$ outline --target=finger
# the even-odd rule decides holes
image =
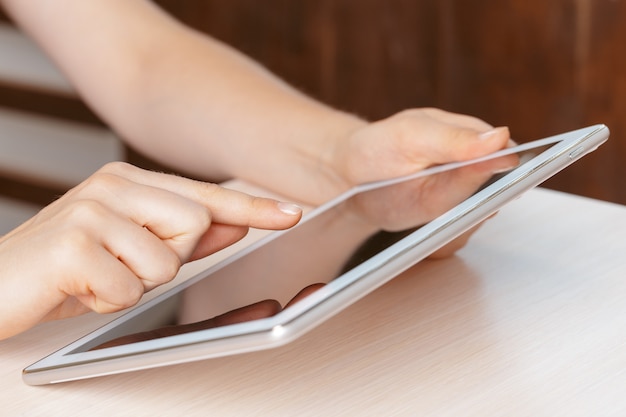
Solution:
[[[500,127],[484,131],[479,131],[468,128],[462,128],[455,126],[441,124],[434,129],[438,130],[432,134],[428,143],[429,147],[427,154],[433,163],[444,163],[454,161],[462,161],[477,158],[494,152],[507,146],[510,138],[508,128],[504,127]]]
[[[254,320],[270,317],[280,312],[281,308],[280,304],[274,300],[265,300],[231,311],[210,319],[195,323],[167,326],[144,332],[137,333],[120,337],[104,343],[93,348],[90,350],[96,350],[160,338],[204,330]]]
[[[71,215],[88,228],[91,223],[104,231],[108,221],[114,221],[113,217],[104,212],[109,211],[117,214],[120,218],[146,229],[161,240],[177,254],[181,262],[186,262],[200,239],[209,228],[212,220],[210,211],[206,207],[180,195],[161,188],[138,184],[124,177],[108,173],[100,172],[95,174],[82,184],[80,189],[73,192],[74,211]],[[137,243],[120,233],[129,242],[128,249]],[[114,224],[122,228],[120,221],[116,221]],[[127,228],[123,228],[125,233],[132,232]],[[124,253],[121,249],[116,255]]]
[[[115,163],[106,166],[100,171],[122,176],[137,183],[166,190],[181,195],[206,207],[211,211],[214,221],[219,223],[269,229],[282,229],[290,227],[297,223],[301,217],[302,212],[301,208],[294,204],[282,202],[272,199],[253,196],[240,192],[224,188],[214,184],[196,181],[177,176],[142,170],[129,164]]]
[[[90,254],[88,261],[76,260],[74,269],[68,272],[58,285],[59,290],[66,295],[75,298],[92,310],[101,313],[108,313],[118,311],[136,304],[144,293],[144,287],[135,274],[103,247],[94,241],[85,244],[92,247],[84,247]]]
[[[3,241],[4,257],[3,267],[7,277],[1,310],[5,317],[10,317],[11,329],[2,329],[0,334],[5,335],[26,329],[43,320],[72,316],[86,311],[76,300],[80,300],[89,308],[104,312],[114,311],[136,303],[143,293],[143,286],[134,273],[102,246],[91,230],[103,218],[84,216],[85,210],[78,210],[79,217],[64,216],[73,211],[68,208],[55,218],[32,221],[20,234],[16,234],[8,241]],[[32,253],[37,253],[37,260],[33,262]],[[37,217],[46,217],[43,213]]]
[[[229,246],[240,240],[247,235],[249,228],[240,226],[223,225],[215,222],[204,235],[200,239],[194,251],[191,255],[189,261],[200,259],[205,257]]]
[[[476,117],[464,114],[450,112],[436,108],[423,108],[422,111],[430,117],[443,123],[454,125],[464,128],[469,128],[480,132],[489,130],[495,128],[493,126],[483,120]],[[413,111],[409,109],[408,112]],[[419,111],[421,109],[415,109]]]
[[[256,303],[236,309],[215,317],[204,322],[197,323],[201,330],[208,327],[206,326],[217,327],[240,323],[260,319],[274,316],[282,310],[282,308],[279,302],[275,300],[263,300]]]
[[[280,202],[272,199],[259,197],[224,188],[214,184],[198,183],[199,187],[195,191],[199,193],[198,200],[206,202],[213,216],[213,221],[219,223],[267,229],[283,229],[295,225],[301,217],[302,209],[295,204]]]
[[[65,254],[57,257],[70,265],[79,264],[82,269],[74,267],[76,279],[88,279],[105,273],[103,280],[108,282],[117,277],[116,273],[125,279],[133,279],[142,285],[142,293],[174,278],[185,259],[181,259],[181,255],[170,242],[162,240],[148,229],[109,209],[106,205],[94,200],[79,200],[67,205],[65,209],[58,214],[59,222],[67,226],[58,239],[58,245]],[[89,259],[93,255],[101,254],[101,249],[110,254],[110,258],[100,259],[101,265],[97,268],[98,274],[89,274],[89,277],[82,277],[81,271],[90,271],[95,268],[90,265],[82,265],[80,260]],[[122,264],[124,268],[121,273],[117,264]],[[195,246],[195,241],[191,248],[187,250],[190,254]],[[113,267],[117,270],[110,271]],[[106,278],[109,274],[112,278]]]
[[[496,128],[477,118],[448,112],[438,109],[413,109],[404,111],[393,116],[384,122],[393,124],[399,131],[400,142],[403,149],[413,150],[418,167],[425,162],[426,166],[435,163],[441,163],[466,160],[485,155],[505,147],[510,139],[508,128],[504,127]],[[416,132],[420,132],[418,138]]]
[[[475,131],[468,129],[459,129],[456,135],[450,135],[455,146],[453,150],[455,160],[466,160],[480,157],[504,148],[509,144],[510,138],[509,128],[505,127],[499,127],[484,131]]]
[[[214,184],[205,184],[183,178],[140,170],[130,166],[122,165],[121,169],[133,172],[132,177],[137,180],[148,179],[148,185],[135,182],[118,174],[107,172],[116,167],[109,167],[91,178],[80,192],[74,194],[84,200],[90,199],[101,201],[113,211],[146,229],[158,237],[177,254],[181,262],[198,259],[224,248],[239,240],[247,234],[247,226],[213,223],[213,213],[206,206],[182,195],[151,184],[161,178],[165,184],[172,180],[179,185],[178,190],[184,190],[186,186],[205,188],[210,187],[215,197],[210,199],[217,214],[224,212],[232,214],[238,208],[243,211],[248,210],[257,203],[261,204],[260,212],[273,211],[262,206],[276,204],[274,200],[256,198],[246,194],[224,189]],[[161,276],[153,271],[146,272],[139,269],[147,264],[141,256],[135,256],[136,251],[148,245],[143,240],[125,239],[126,245],[116,242],[113,253],[121,258],[124,253],[130,255],[128,264],[145,282],[147,290],[153,286],[149,282],[158,284],[165,282],[165,278],[171,279],[170,275],[172,268],[163,268]],[[289,225],[301,217],[301,209],[297,207],[286,215]],[[136,232],[119,224],[119,236],[133,236]],[[293,209],[289,206],[279,202],[279,209],[283,211]],[[230,219],[244,218],[245,214],[235,214]],[[164,259],[169,260],[169,254],[163,253]],[[167,266],[175,264],[170,259]],[[168,188],[175,188],[171,183]]]
[[[304,288],[300,291],[286,304],[284,308],[289,307],[300,301],[310,295],[326,285],[325,283],[314,283]]]
[[[189,247],[182,248],[170,240],[163,240],[146,228],[112,214],[106,223],[106,229],[98,229],[93,232],[98,234],[97,238],[103,247],[118,261],[126,266],[142,284],[144,291],[148,291],[171,280],[175,277],[183,263],[188,261],[200,237],[189,242]]]

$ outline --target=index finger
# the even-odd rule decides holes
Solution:
[[[291,227],[299,221],[302,215],[302,209],[296,204],[278,201],[274,199],[249,195],[245,193],[225,188],[213,183],[203,182],[173,175],[144,170],[125,163],[112,163],[103,167],[100,171],[122,176],[134,182],[148,186],[160,188],[185,197],[206,207],[210,210],[213,222],[231,225],[275,230]]]

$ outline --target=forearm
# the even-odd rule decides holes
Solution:
[[[231,48],[181,25],[147,1],[109,0],[67,0],[51,2],[32,0],[3,0],[9,12],[51,55],[72,81],[91,106],[129,143],[146,154],[198,176],[212,178],[239,177],[294,196],[305,186],[312,193],[328,194],[311,198],[312,202],[320,202],[344,186],[324,159],[337,138],[362,125],[357,118],[334,110],[299,93],[257,64]],[[312,171],[319,175],[315,180],[310,179]]]
[[[236,177],[250,181],[305,203],[320,204],[355,184],[400,176],[437,164],[481,156],[505,146],[509,138],[507,129],[493,130],[489,124],[474,118],[433,109],[415,109],[401,112],[386,119],[369,124],[353,116],[328,107],[298,92],[243,55],[207,36],[197,33],[174,20],[147,0],[0,0],[14,18],[49,52],[91,105],[120,135],[146,154],[196,176],[217,179]]]

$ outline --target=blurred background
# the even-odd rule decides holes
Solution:
[[[613,133],[608,143],[544,184],[549,188],[626,205],[626,188],[622,183],[626,173],[626,55],[622,53],[626,30],[626,5],[620,0],[286,0],[157,0],[158,4],[185,23],[226,42],[243,51],[298,88],[327,103],[370,119],[381,119],[405,108],[430,106],[477,116],[496,126],[508,125],[516,141],[524,142],[598,123],[606,123]],[[5,16],[0,16],[0,195],[12,203],[19,202],[17,216],[26,214],[25,208],[47,203],[108,160],[124,159],[149,169],[157,166],[121,144],[76,96],[71,87],[25,38],[21,37]],[[54,152],[72,156],[72,164],[54,162]]]

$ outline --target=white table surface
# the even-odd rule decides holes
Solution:
[[[487,222],[457,256],[441,261],[424,261],[292,344],[272,350],[44,387],[29,387],[21,381],[21,369],[88,330],[111,318],[93,315],[44,325],[0,343],[0,416],[248,416],[252,415],[303,416],[626,416],[626,207],[545,190],[536,189],[504,208],[495,218]]]

